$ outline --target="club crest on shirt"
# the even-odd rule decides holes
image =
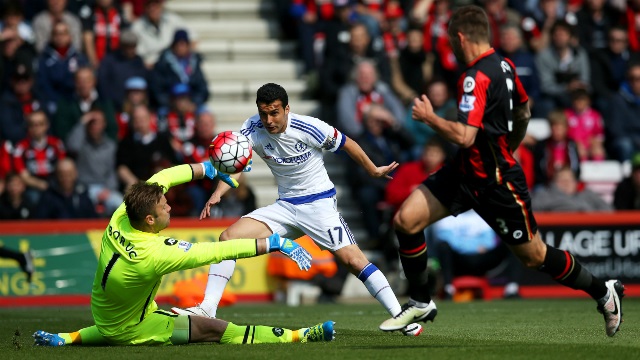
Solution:
[[[295,146],[296,151],[300,152],[304,152],[307,148],[309,146],[303,142],[297,142]]]
[[[474,103],[476,99],[476,97],[471,95],[464,94],[461,98],[459,105],[459,110],[463,112],[469,112],[474,109]]]
[[[168,238],[164,240],[165,245],[172,246],[178,244],[178,240],[177,240],[173,238]]]
[[[473,91],[473,90],[475,87],[475,79],[470,76],[468,76],[464,78],[463,83],[463,90],[465,93]]]

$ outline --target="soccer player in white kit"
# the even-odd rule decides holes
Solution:
[[[370,294],[380,302],[393,317],[400,312],[401,307],[386,278],[380,270],[366,258],[356,243],[352,233],[337,209],[336,190],[327,173],[323,159],[323,150],[334,152],[343,150],[373,177],[387,177],[399,165],[395,162],[379,168],[371,161],[358,144],[333,127],[316,118],[291,113],[286,92],[280,85],[269,83],[262,86],[257,92],[258,113],[245,121],[240,132],[249,138],[253,151],[265,161],[276,179],[279,197],[274,204],[256,210],[244,216],[220,234],[220,241],[238,238],[256,238],[267,237],[275,233],[294,239],[307,234],[323,249],[328,250],[364,283]],[[201,304],[188,309],[172,308],[175,313],[186,315],[199,315],[215,317],[218,304],[225,287],[235,268],[235,261],[230,260],[211,265],[204,300]],[[202,211],[200,219],[210,216],[210,207],[220,202],[220,198],[231,187],[220,182]],[[417,336],[423,330],[420,324],[411,324],[401,331],[406,335]]]

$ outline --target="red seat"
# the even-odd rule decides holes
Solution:
[[[464,290],[473,290],[474,294],[478,294],[478,296],[473,297],[480,297],[485,300],[490,300],[490,287],[488,279],[486,277],[466,276],[461,276],[453,279],[452,284],[455,288],[457,293]]]

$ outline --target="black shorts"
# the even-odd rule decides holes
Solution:
[[[504,242],[510,245],[522,244],[533,239],[534,235],[537,231],[537,225],[531,209],[531,201],[524,176],[521,171],[504,178],[503,183],[481,187],[472,185],[465,181],[462,174],[454,165],[449,163],[444,166],[424,181],[425,185],[442,204],[455,216],[473,208],[501,238]]]

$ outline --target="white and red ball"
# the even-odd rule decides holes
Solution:
[[[252,154],[252,149],[248,138],[240,133],[231,131],[220,132],[211,142],[208,151],[210,161],[215,168],[223,173],[232,174],[241,172],[250,161]]]

